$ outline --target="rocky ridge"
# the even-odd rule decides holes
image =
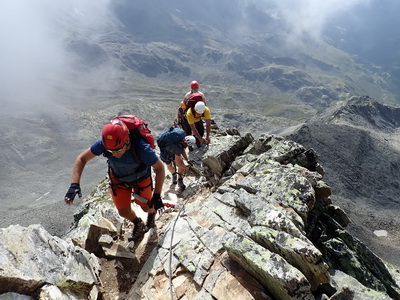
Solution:
[[[250,133],[242,137],[236,129],[215,132],[211,145],[196,151],[193,155],[202,166],[201,176],[190,175],[185,179],[191,181],[189,187],[179,196],[171,189],[163,193],[167,203],[179,204],[180,208],[168,208],[156,221],[157,228],[150,230],[138,244],[127,243],[126,237],[131,229],[117,214],[109,198],[106,183],[102,182],[89,198],[85,200],[75,215],[75,224],[63,239],[51,236],[39,225],[32,225],[26,228],[14,225],[0,230],[0,299],[92,299],[320,299],[400,299],[400,272],[377,256],[365,245],[347,232],[346,227],[350,222],[345,212],[331,201],[332,190],[323,180],[325,171],[318,162],[318,153],[292,141],[276,135],[263,135],[255,140]]]
[[[400,225],[398,219],[399,207],[400,149],[400,107],[386,105],[368,96],[353,97],[347,101],[334,106],[308,120],[300,127],[287,137],[307,148],[312,148],[319,154],[321,163],[326,171],[325,181],[331,186],[334,191],[332,198],[348,215],[353,222],[348,228],[350,232],[369,246],[379,256],[396,265],[400,265],[399,249],[400,249],[398,229]],[[383,238],[377,238],[375,231],[382,230],[388,234]]]

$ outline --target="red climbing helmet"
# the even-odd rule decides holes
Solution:
[[[102,143],[105,148],[111,150],[117,150],[122,148],[125,144],[129,144],[129,130],[125,124],[120,120],[116,119],[111,121],[104,126],[102,130]]]
[[[190,85],[190,86],[192,90],[196,90],[199,89],[199,83],[196,81],[192,81]]]

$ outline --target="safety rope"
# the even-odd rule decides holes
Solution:
[[[189,198],[185,200],[182,206],[183,207],[175,206],[176,209],[177,207],[179,211],[174,221],[171,231],[171,237],[169,249],[169,273],[168,271],[170,290],[170,294],[171,300],[174,300],[173,293],[172,273],[172,259],[173,253],[172,249],[174,233],[175,227],[178,220],[182,212],[183,211],[184,211],[186,205],[189,200]],[[193,181],[187,178],[189,181],[189,183],[193,183]]]
[[[172,273],[172,254],[173,256],[172,248],[174,233],[175,227],[180,215],[184,208],[184,206],[180,209],[179,210],[178,214],[176,217],[171,230],[171,237],[169,251],[169,278],[170,290],[170,294],[171,300],[174,300],[173,293]]]
[[[174,293],[172,279],[172,260],[173,252],[172,248],[175,228],[177,222],[181,214],[184,210],[189,199],[190,198],[186,199],[181,207],[179,205],[175,205],[173,208],[178,209],[178,213],[174,221],[173,225],[171,229],[171,237],[169,249],[169,272],[168,270],[170,295],[171,300],[174,300]],[[191,180],[187,177],[185,176],[187,172],[191,170],[197,175],[202,175],[202,173],[198,168],[194,166],[189,164],[187,167],[187,170],[184,175],[183,173],[181,177],[186,177],[189,182],[189,184],[194,182]],[[175,163],[175,161],[171,161],[174,170],[174,174],[178,174],[181,175],[181,174],[177,173],[177,167]],[[164,205],[167,207],[172,207],[166,203]],[[196,162],[192,160],[193,163],[198,163]]]

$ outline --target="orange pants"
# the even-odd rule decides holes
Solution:
[[[118,210],[130,206],[132,201],[131,198],[133,192],[148,200],[148,202],[144,203],[138,199],[134,199],[135,203],[136,203],[142,207],[147,207],[150,202],[153,194],[152,181],[150,176],[142,181],[129,187],[124,186],[119,184],[120,182],[114,178],[112,180],[113,184],[110,190],[111,195],[114,203]]]

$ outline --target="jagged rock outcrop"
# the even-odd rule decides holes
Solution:
[[[233,134],[229,144],[213,144],[204,156],[205,165],[209,162],[209,175],[217,191],[207,193],[193,201],[189,201],[181,212],[174,229],[168,227],[165,237],[154,250],[148,261],[151,266],[141,273],[129,295],[130,299],[145,298],[161,299],[172,285],[178,298],[184,295],[193,300],[198,294],[205,299],[233,299],[238,290],[246,290],[250,294],[240,293],[244,299],[313,299],[318,296],[335,297],[351,292],[356,299],[365,299],[366,295],[380,299],[387,299],[399,297],[398,282],[390,275],[379,276],[371,264],[378,264],[388,272],[388,267],[364,246],[362,250],[355,246],[362,244],[357,241],[343,238],[346,234],[343,228],[349,221],[341,209],[333,206],[329,199],[330,189],[321,181],[323,172],[317,161],[316,153],[288,140],[273,136],[267,136],[253,142],[241,153],[236,152],[236,160],[227,161],[226,157],[231,157],[230,145],[250,140],[248,136],[242,137]],[[355,284],[348,288],[338,283],[341,268],[337,262],[344,260],[343,265],[354,269],[346,272],[353,275],[356,268],[363,271],[356,278],[364,284]],[[249,284],[235,275],[238,265],[252,275],[258,284],[250,288]],[[346,247],[343,253],[334,251],[338,249],[313,245],[320,241],[327,245],[339,240]],[[216,284],[217,279],[233,275],[234,279]],[[170,252],[174,254],[171,270],[167,269]],[[237,262],[234,268],[225,261]],[[172,284],[168,283],[168,277],[164,275],[170,273]],[[163,282],[163,285],[154,286],[155,282]],[[375,291],[377,281],[382,285]],[[228,139],[226,134],[218,142]],[[311,169],[305,168],[296,163],[301,163]],[[176,233],[171,244],[172,232]],[[346,260],[346,254],[352,258]],[[218,293],[223,288],[223,295]],[[332,227],[330,222],[337,226]]]
[[[331,188],[323,181],[324,171],[318,162],[317,153],[294,142],[275,135],[265,135],[256,140],[249,134],[242,136],[235,129],[215,133],[211,145],[202,149],[203,175],[190,185],[178,201],[182,208],[169,209],[156,220],[157,230],[151,230],[142,242],[133,245],[124,240],[127,225],[113,211],[104,182],[76,215],[76,226],[69,231],[66,240],[79,246],[102,258],[143,261],[140,271],[133,279],[125,277],[125,281],[133,281],[129,290],[117,296],[124,299],[303,299],[400,299],[400,280],[399,271],[390,267],[363,244],[348,233],[345,228],[350,222],[343,210],[331,202]],[[3,248],[5,253],[13,253],[14,249]],[[57,287],[57,283],[47,280],[48,285]],[[98,291],[104,291],[104,287],[99,282]],[[128,252],[134,254],[134,258],[129,258]],[[118,249],[111,252],[106,249]],[[153,245],[149,252],[148,245]]]
[[[25,228],[18,225],[14,225],[0,229],[0,294],[10,292],[35,296],[41,299],[61,299],[56,296],[61,295],[66,299],[79,299],[91,295],[92,299],[96,299],[99,293],[98,288],[100,284],[99,277],[100,267],[96,257],[79,247],[74,246],[62,239],[48,234],[41,225],[31,225]]]

